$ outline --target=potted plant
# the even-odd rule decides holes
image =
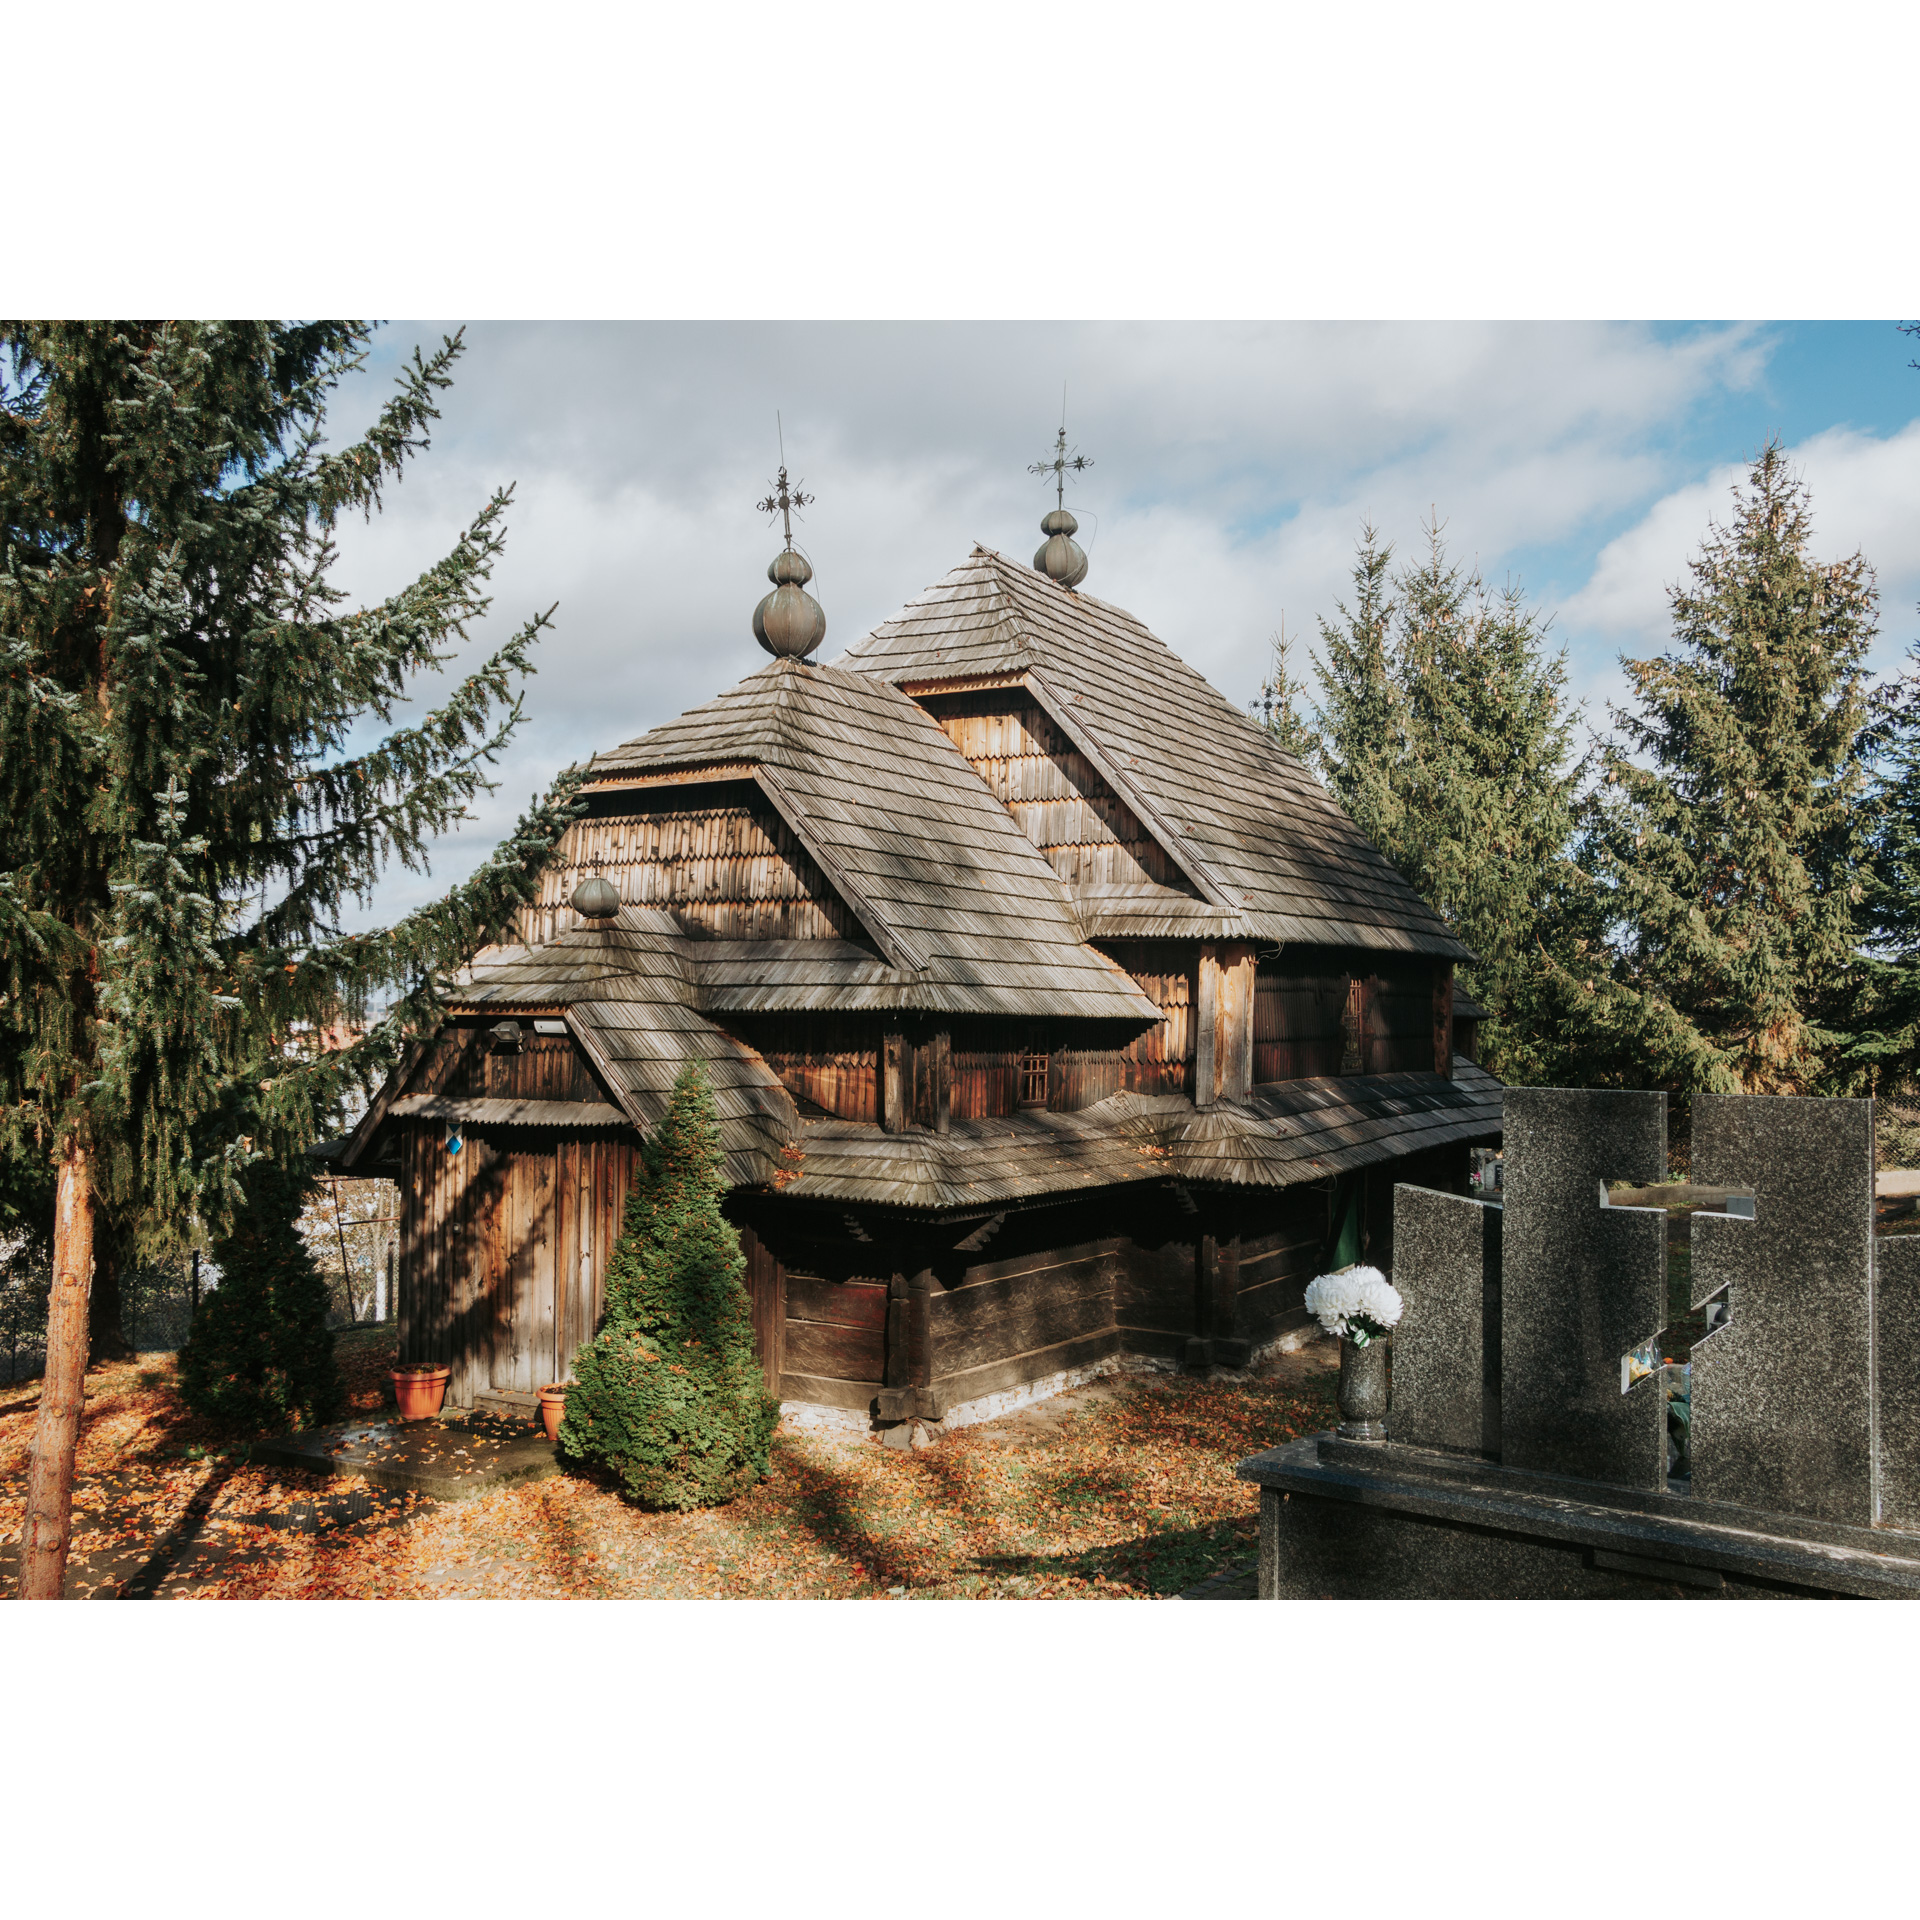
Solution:
[[[1326,1331],[1342,1341],[1338,1403],[1343,1419],[1338,1431],[1343,1438],[1384,1442],[1389,1404],[1387,1337],[1403,1312],[1403,1299],[1378,1268],[1358,1266],[1315,1278],[1306,1289],[1304,1303]]]
[[[557,1442],[559,1428],[563,1417],[568,1387],[566,1383],[552,1383],[540,1389],[539,1400],[541,1417],[548,1439]]]
[[[450,1378],[450,1367],[444,1364],[418,1362],[396,1365],[390,1373],[401,1420],[431,1419],[438,1416]]]

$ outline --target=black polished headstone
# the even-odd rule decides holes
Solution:
[[[1866,1527],[1875,1519],[1872,1403],[1874,1154],[1871,1101],[1700,1095],[1693,1104],[1693,1157],[1696,1182],[1753,1189],[1754,1218],[1698,1213],[1692,1223],[1693,1304],[1727,1290],[1729,1318],[1692,1348],[1691,1441],[1693,1489],[1699,1498]]]
[[[1666,1323],[1666,1213],[1661,1210],[1606,1205],[1606,1183],[1658,1184],[1666,1177],[1666,1101],[1661,1093],[1510,1088],[1504,1093],[1504,1192],[1501,1363],[1501,1459],[1510,1466],[1642,1488],[1665,1488],[1667,1436],[1664,1392],[1657,1371],[1622,1391],[1623,1356],[1659,1333]]]
[[[1390,1436],[1395,1443],[1498,1456],[1499,1447],[1499,1315],[1502,1211],[1498,1205],[1400,1184],[1394,1192],[1393,1283],[1402,1296],[1405,1310],[1393,1337]]]

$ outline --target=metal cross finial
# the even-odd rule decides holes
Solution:
[[[789,483],[786,467],[781,465],[774,491],[757,503],[758,509],[770,515],[778,512],[782,518],[786,548],[792,549],[791,513],[812,503],[815,497],[804,493],[799,482]]]
[[[787,550],[792,549],[791,514],[812,503],[815,497],[803,493],[801,482],[795,481],[790,486],[784,460],[784,440],[783,425],[777,412],[776,421],[781,450],[781,463],[775,490],[757,504],[759,510],[770,515],[778,512],[782,517]]]
[[[1054,457],[1051,461],[1029,465],[1028,471],[1038,475],[1051,475],[1055,480],[1058,506],[1064,507],[1064,476],[1067,471],[1081,472],[1095,464],[1090,459],[1078,454],[1077,450],[1069,457],[1064,422],[1058,431]]]

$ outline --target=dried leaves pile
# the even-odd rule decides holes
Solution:
[[[784,1427],[774,1442],[772,1479],[728,1507],[674,1515],[637,1511],[608,1486],[569,1474],[446,1505],[371,1493],[360,1483],[253,1467],[198,1428],[173,1394],[170,1356],[91,1373],[76,1495],[74,1591],[216,1597],[1160,1597],[1253,1554],[1258,1494],[1231,1471],[1246,1455],[1332,1423],[1331,1378],[1211,1381],[1164,1376],[1129,1380],[1082,1404],[964,1430],[907,1453],[863,1440]],[[37,1386],[0,1391],[0,1541],[11,1591]],[[391,1348],[363,1334],[341,1342],[357,1412],[378,1408]]]

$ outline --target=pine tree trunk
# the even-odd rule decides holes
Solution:
[[[45,1369],[31,1453],[25,1518],[21,1541],[19,1597],[55,1599],[63,1596],[69,1546],[73,1481],[88,1352],[88,1310],[94,1236],[93,1182],[90,1150],[70,1137],[59,1168],[54,1245],[54,1281],[49,1313]]]
[[[95,1237],[93,1275],[89,1298],[88,1321],[89,1364],[132,1358],[134,1350],[123,1331],[119,1263],[110,1233],[101,1230]]]

